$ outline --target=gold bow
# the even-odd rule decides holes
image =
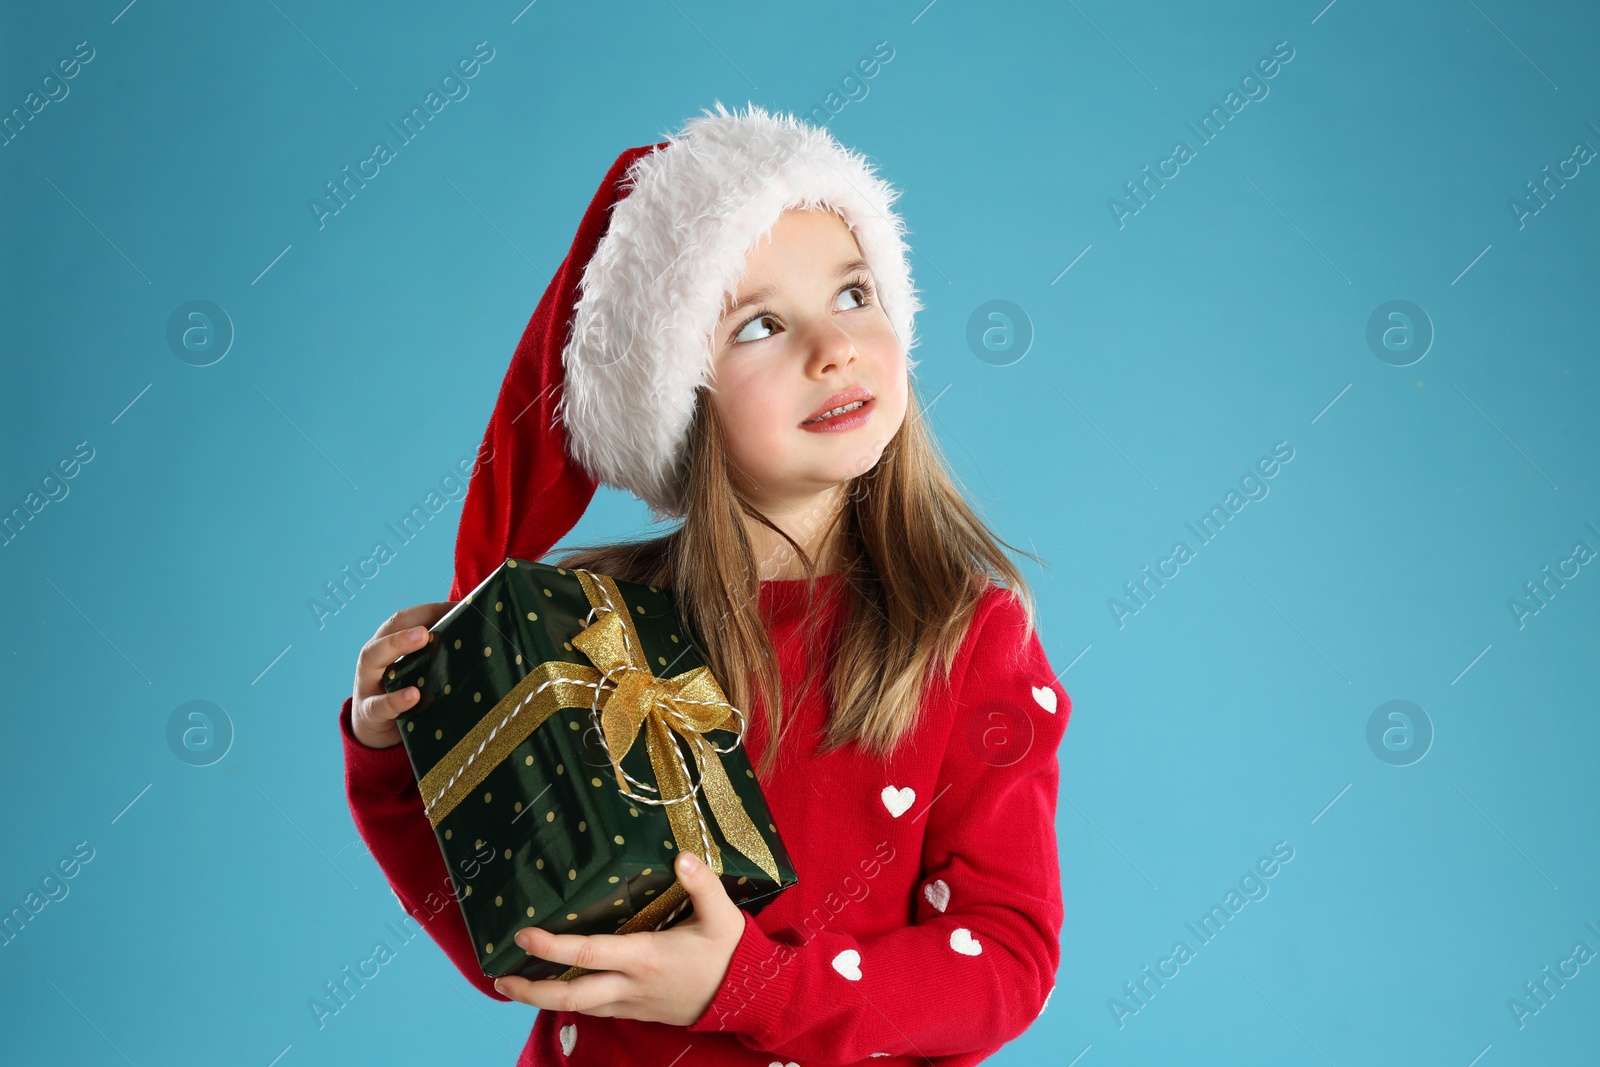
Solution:
[[[729,844],[758,865],[775,882],[781,881],[775,860],[734,790],[706,732],[723,727],[733,710],[708,667],[701,666],[671,677],[659,678],[651,671],[625,614],[611,609],[571,640],[616,687],[605,694],[601,725],[619,790],[632,800],[664,804],[679,847],[699,854],[716,873],[722,873],[720,850],[707,831],[707,824],[674,734],[685,739],[694,758],[709,806]],[[630,793],[621,763],[642,729],[661,798],[656,801]]]

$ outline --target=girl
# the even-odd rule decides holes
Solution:
[[[663,143],[624,151],[602,184],[512,359],[463,508],[451,601],[407,608],[386,622],[360,653],[353,696],[341,706],[348,797],[357,826],[401,902],[482,992],[540,1008],[519,1065],[650,1063],[741,1064],[796,1063],[975,1064],[1024,1031],[1044,1009],[1057,973],[1063,909],[1055,829],[1059,746],[1071,708],[1033,628],[1033,601],[1020,574],[946,473],[912,387],[915,297],[894,191],[826,132],[754,106],[732,115],[719,104]],[[681,851],[675,871],[693,903],[693,915],[668,930],[578,937],[525,928],[517,943],[532,955],[593,970],[569,982],[483,977],[394,722],[417,691],[384,692],[382,672],[425,641],[428,627],[508,556],[538,559],[578,521],[601,480],[636,493],[658,517],[683,520],[662,537],[572,551],[556,564],[670,588],[730,703],[749,712],[744,740],[800,880],[753,917],[733,904],[702,858]]]

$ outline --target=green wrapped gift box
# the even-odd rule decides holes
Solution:
[[[396,720],[484,974],[569,979],[586,971],[525,954],[512,937],[528,925],[559,933],[595,934],[664,929],[687,917],[691,905],[672,865],[678,851],[693,851],[718,872],[732,901],[753,914],[798,880],[743,745],[744,715],[731,706],[682,625],[673,596],[664,589],[525,560],[509,559],[431,628],[428,645],[396,661],[384,679],[388,692],[416,684],[421,700]]]

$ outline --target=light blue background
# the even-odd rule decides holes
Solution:
[[[1037,551],[1042,638],[1075,704],[1063,751],[1059,833],[1067,910],[1059,984],[1044,1015],[995,1064],[1547,1064],[1585,1061],[1600,1041],[1600,963],[1590,963],[1520,1029],[1506,1003],[1581,940],[1600,951],[1595,655],[1600,577],[1591,563],[1520,626],[1507,602],[1581,541],[1600,551],[1594,321],[1600,173],[1589,163],[1520,227],[1508,202],[1581,141],[1600,147],[1594,6],[1467,2],[991,5],[957,1],[772,6],[702,2],[312,6],[296,0],[189,5],[7,5],[0,110],[10,111],[82,39],[96,56],[1,152],[4,511],[85,440],[95,456],[0,554],[5,673],[0,910],[10,910],[81,840],[96,856],[0,955],[6,1058],[84,1064],[513,1063],[535,1013],[476,995],[429,940],[414,941],[320,1032],[306,1004],[401,914],[346,810],[336,718],[360,647],[390,611],[449,593],[457,502],[321,630],[306,604],[478,444],[511,352],[601,177],[622,148],[653,142],[717,99],[809,113],[880,40],[894,56],[829,125],[901,188],[923,297],[920,391],[952,466],[1002,538]],[[495,59],[322,230],[307,204],[482,39]],[[1269,888],[1119,1029],[1107,1002],[1156,960],[1278,840],[1296,850]],[[1295,458],[1136,615],[1118,626],[1108,605],[1280,440]],[[1295,58],[1124,227],[1107,205],[1282,40]],[[222,306],[238,333],[226,358],[202,369],[178,360],[165,340],[168,316],[194,298]],[[222,761],[196,769],[168,750],[167,718],[194,698],[225,708],[236,736]],[[1396,368],[1367,346],[1368,317],[1394,298],[1420,304],[1437,335],[1421,362]],[[1417,703],[1436,734],[1421,762],[1392,767],[1367,746],[1368,717],[1395,698]],[[967,346],[968,318],[996,298],[1019,305],[1034,336],[1024,359],[997,367]],[[572,542],[641,532],[644,506],[604,488]]]

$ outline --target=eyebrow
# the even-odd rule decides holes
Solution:
[[[725,307],[723,314],[724,319],[735,314],[742,308],[771,298],[774,293],[773,287],[768,286],[749,292],[742,300],[738,300]],[[839,278],[861,271],[867,271],[870,275],[870,266],[864,259],[858,258],[839,265],[834,277]]]

